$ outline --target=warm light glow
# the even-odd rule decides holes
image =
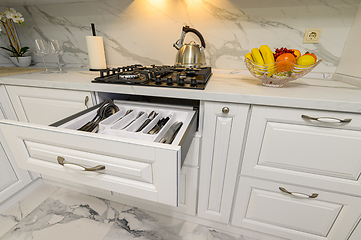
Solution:
[[[158,8],[164,8],[168,1],[169,0],[148,0],[149,4],[150,4],[155,7]]]

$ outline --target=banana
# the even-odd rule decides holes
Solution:
[[[251,51],[252,56],[254,61],[259,64],[264,64],[264,61],[260,52],[258,48],[253,48]]]
[[[268,73],[267,74],[268,76],[272,76],[275,72],[276,70],[275,65],[275,61],[273,53],[269,46],[265,45],[261,45],[259,49],[260,53],[261,53],[265,64],[267,64],[267,69]]]
[[[260,53],[261,53],[265,64],[268,64],[275,63],[275,59],[274,58],[273,53],[269,46],[265,45],[261,45],[259,49]]]
[[[247,59],[247,58],[251,60],[251,61],[255,61],[254,60],[251,53],[247,53],[245,56],[245,59]]]

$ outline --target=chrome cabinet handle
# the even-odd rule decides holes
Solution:
[[[351,119],[341,119],[330,117],[318,117],[318,118],[305,115],[301,115],[301,118],[309,120],[314,120],[325,123],[349,123],[353,120]]]
[[[318,197],[318,194],[316,193],[311,194],[313,195],[309,195],[302,193],[294,192],[290,192],[284,188],[283,187],[279,187],[279,191],[280,190],[285,193],[295,196],[299,197],[303,197],[314,198]]]
[[[223,106],[222,111],[224,114],[228,114],[230,109],[228,107],[224,107]]]
[[[65,162],[65,159],[63,157],[59,156],[57,158],[58,163],[63,166],[66,165],[71,165],[76,166],[76,169],[84,171],[98,171],[106,169],[104,165],[98,165],[94,167],[88,168],[75,163],[71,163]]]
[[[85,104],[86,108],[88,108],[88,104],[89,98],[87,95],[85,98]]]

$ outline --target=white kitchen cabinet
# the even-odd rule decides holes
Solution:
[[[94,105],[92,94],[90,92],[55,89],[14,86],[7,85],[6,88],[12,104],[14,108],[19,121],[33,123],[48,125],[68,116],[78,112]]]
[[[198,216],[204,218],[224,223],[229,222],[238,171],[240,165],[242,148],[249,108],[249,105],[227,103],[215,102],[211,102],[205,101],[204,106],[203,135],[202,133],[200,172],[199,195]]]
[[[11,162],[8,155],[5,151],[5,145],[4,147],[5,141],[0,134],[0,203],[4,202],[4,200],[10,197],[28,184],[32,181],[30,174],[26,171],[18,168],[16,165]],[[0,86],[0,119],[12,118],[13,114],[10,108],[6,97],[6,93],[4,90],[4,86]]]
[[[361,239],[361,218],[357,221],[355,229],[353,231],[350,236],[347,240],[357,240]]]
[[[162,106],[139,102],[116,101],[119,111],[102,122],[100,133],[92,133],[75,130],[92,119],[96,114],[98,107],[91,108],[50,126],[43,126],[38,124],[22,123],[11,121],[0,121],[0,128],[18,164],[22,168],[61,179],[66,181],[111,191],[172,206],[178,206],[180,200],[179,191],[181,166],[189,148],[197,127],[197,112],[191,107]],[[116,121],[128,109],[135,110],[128,115],[130,117],[143,110],[148,114],[152,109],[160,114],[144,130],[154,125],[160,117],[171,116],[169,121],[158,134],[150,135],[143,132],[133,132],[135,126],[141,123],[141,118],[125,129],[121,130],[131,118],[124,117],[121,121]],[[161,137],[174,122],[180,120],[184,122],[172,144],[157,143]],[[93,167],[96,171],[90,172],[80,170]]]
[[[253,106],[241,173],[242,175],[275,180],[276,181],[285,182],[349,194],[361,196],[361,158],[361,115],[352,113],[336,112],[300,109],[260,106]],[[318,121],[307,117],[319,118]]]
[[[240,177],[235,206],[231,223],[232,225],[257,231],[293,240],[345,240],[352,233],[356,223],[359,219],[361,214],[361,198],[310,188],[306,188],[288,184],[249,178],[247,177]],[[290,193],[281,192],[281,187]]]

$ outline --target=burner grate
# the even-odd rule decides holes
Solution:
[[[173,66],[158,66],[154,65],[150,66],[144,66],[137,64],[133,65],[109,69],[100,71],[100,76],[95,78],[92,82],[95,83],[127,84],[133,84],[146,86],[163,87],[180,88],[201,89],[199,90],[205,89],[207,83],[212,75],[210,67],[200,68],[181,68]]]

